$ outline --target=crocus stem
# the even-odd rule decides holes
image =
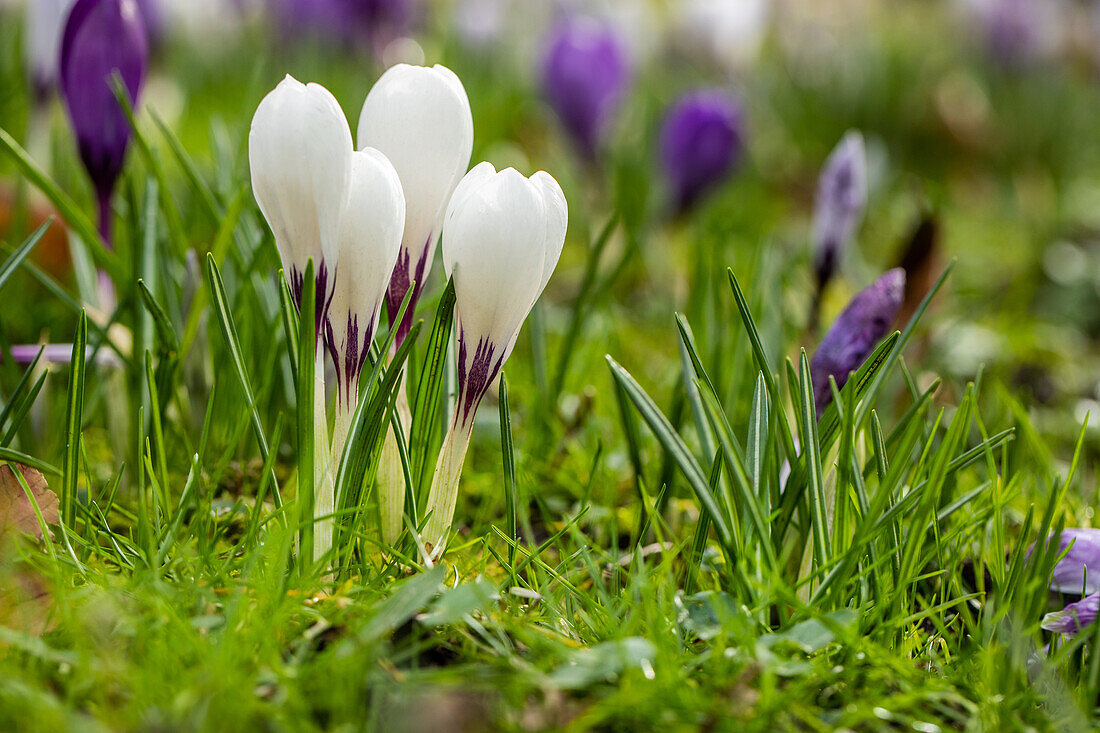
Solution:
[[[395,430],[390,426],[387,430],[381,454],[377,481],[379,493],[382,538],[385,543],[392,546],[400,535],[403,524],[402,520],[405,496],[405,477]],[[411,427],[411,413],[405,392],[405,376],[403,373],[398,385],[395,409],[404,434],[407,438]]]
[[[108,249],[113,249],[112,228],[112,211],[110,194],[98,194],[98,229],[103,242]],[[109,313],[113,311],[117,303],[114,284],[105,270],[99,269],[98,274],[99,296],[99,305],[105,312]]]
[[[315,483],[316,489],[314,507],[315,526],[314,531],[314,558],[320,558],[332,547],[334,499],[334,478],[331,470],[330,449],[327,422],[325,392],[325,366],[323,350],[318,350],[315,366],[314,397],[314,449]]]
[[[432,482],[425,512],[430,515],[421,537],[432,545],[433,551],[438,554],[442,551],[446,534],[451,526],[456,504],[460,475],[472,432],[473,419],[463,421],[455,421],[448,432],[440,452]]]
[[[332,446],[332,466],[331,471],[334,478],[338,476],[339,467],[350,431],[353,423],[355,412],[358,406],[358,380],[353,380],[348,386],[346,395],[338,395],[334,423]]]

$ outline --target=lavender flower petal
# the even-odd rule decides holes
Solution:
[[[576,17],[562,21],[551,33],[544,55],[542,67],[542,82],[545,96],[580,149],[587,156],[592,157],[598,148],[600,137],[619,108],[630,79],[630,72],[627,51],[611,27],[587,17]]]
[[[991,60],[1002,67],[1010,69],[1024,67],[1040,55],[1046,18],[1037,0],[987,0],[978,7],[980,21],[984,27],[986,47]]]
[[[660,156],[672,193],[675,206],[678,212],[688,209],[705,194],[730,175],[742,156],[744,144],[743,116],[740,101],[728,93],[717,89],[692,92],[676,103],[664,122],[660,140]]]
[[[814,238],[815,258],[819,287],[823,287],[832,277],[842,252],[849,246],[862,217],[867,199],[866,167],[864,147],[862,137],[858,132],[849,131],[826,160],[819,178],[815,201],[813,233]]]
[[[1060,537],[1059,552],[1063,552],[1072,541],[1073,545],[1066,556],[1055,567],[1052,578],[1051,589],[1063,593],[1082,593],[1091,594],[1100,592],[1100,529],[1071,528],[1063,531]]]
[[[833,376],[839,387],[843,387],[850,373],[856,370],[872,352],[875,346],[888,332],[903,301],[905,285],[905,273],[900,267],[889,271],[853,298],[823,338],[811,361],[811,368],[816,410],[819,415],[833,399],[828,377]]]
[[[1094,593],[1085,597],[1080,601],[1067,605],[1062,611],[1049,613],[1043,618],[1041,625],[1043,629],[1057,633],[1073,635],[1094,622],[1100,610],[1100,593]]]

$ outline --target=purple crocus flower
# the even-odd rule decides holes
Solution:
[[[1049,613],[1043,618],[1041,625],[1043,629],[1057,633],[1073,635],[1094,622],[1100,610],[1100,593],[1093,593],[1086,596],[1080,601],[1067,605],[1062,611]]]
[[[819,288],[823,288],[833,275],[842,252],[850,243],[860,222],[867,200],[866,164],[863,140],[858,131],[848,131],[826,160],[819,178],[815,201],[813,229],[815,260]]]
[[[149,45],[157,46],[164,36],[166,28],[164,13],[163,0],[136,0],[139,11],[146,29],[146,35]]]
[[[1071,528],[1063,531],[1059,538],[1059,553],[1069,550],[1054,568],[1050,586],[1052,590],[1067,594],[1086,594],[1082,600],[1069,604],[1061,611],[1047,614],[1042,621],[1042,628],[1053,632],[1072,635],[1095,620],[1100,606],[1100,529]]]
[[[900,267],[887,272],[865,289],[856,295],[838,317],[822,340],[811,361],[811,369],[816,409],[818,416],[833,399],[828,377],[833,376],[839,388],[844,386],[850,373],[856,370],[871,353],[876,345],[888,332],[903,301],[905,286],[905,273]]]
[[[671,188],[676,210],[681,212],[691,207],[706,193],[729,176],[742,156],[744,143],[743,115],[740,101],[730,93],[715,88],[689,93],[676,103],[666,118],[662,129],[660,141],[660,157]]]
[[[279,0],[279,15],[284,31],[289,35],[297,35],[304,31],[336,39],[349,44],[365,37],[377,48],[396,37],[406,32],[412,17],[412,0]]]
[[[542,65],[542,82],[544,94],[578,147],[588,158],[594,156],[603,133],[619,108],[630,80],[628,53],[615,32],[610,26],[588,17],[577,16],[564,19],[551,32],[544,54]]]
[[[1036,0],[988,0],[979,7],[980,20],[984,26],[986,44],[990,58],[996,63],[1007,68],[1017,68],[1026,65],[1039,55],[1042,38],[1042,28],[1046,20]]]
[[[1100,592],[1100,529],[1071,528],[1063,531],[1060,537],[1059,553],[1065,550],[1072,543],[1067,555],[1055,566],[1052,578],[1051,589],[1062,593],[1089,594]]]
[[[132,130],[112,90],[112,74],[119,73],[131,99],[136,101],[140,94],[148,61],[148,49],[143,18],[134,0],[77,0],[68,17],[62,38],[60,64],[61,87],[75,134],[81,158],[91,178],[98,201],[100,231],[106,243],[110,243],[110,198],[121,170]]]

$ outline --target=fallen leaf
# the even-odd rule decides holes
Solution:
[[[39,539],[44,537],[33,506],[12,467],[12,464],[0,466],[0,536],[11,529],[32,535]],[[59,502],[55,493],[49,489],[43,475],[35,469],[18,464],[14,464],[18,468],[46,523],[56,525],[59,521]]]
[[[48,488],[45,478],[39,471],[19,464],[0,465],[0,624],[33,637],[39,636],[55,623],[52,612],[53,598],[48,581],[29,564],[21,561],[14,545],[20,533],[28,534],[42,540],[43,534],[32,504],[19,479],[20,474],[47,524],[57,524],[59,520],[59,502],[55,493]]]

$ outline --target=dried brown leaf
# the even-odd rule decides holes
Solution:
[[[0,536],[11,530],[30,534],[41,540],[42,532],[32,504],[13,470],[12,465],[2,465],[0,469]],[[15,464],[20,472],[44,519],[47,524],[57,524],[59,520],[59,501],[55,493],[49,489],[44,476],[37,470],[26,466]]]

